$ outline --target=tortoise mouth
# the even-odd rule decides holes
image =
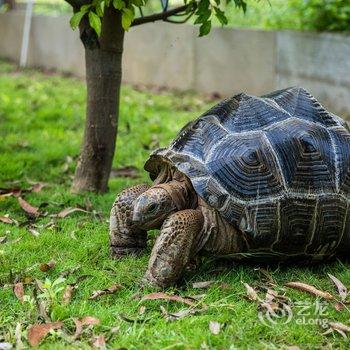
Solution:
[[[154,218],[156,219],[146,221],[146,222],[141,219],[143,218],[134,217],[133,215],[132,223],[133,221],[133,225],[141,229],[146,230],[159,229],[163,223],[165,219],[166,218]]]

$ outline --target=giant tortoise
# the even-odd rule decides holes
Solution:
[[[153,249],[144,281],[158,287],[166,287],[177,281],[188,262],[199,254],[243,260],[270,261],[318,261],[342,253],[349,254],[350,244],[350,131],[344,120],[329,112],[304,88],[293,87],[258,97],[242,93],[221,102],[183,128],[168,148],[156,150],[144,165],[154,183],[152,187],[142,184],[123,190],[117,197],[111,211],[110,224],[110,240],[112,256],[117,257],[140,253],[146,246],[147,230],[161,228]]]

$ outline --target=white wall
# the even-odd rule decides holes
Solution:
[[[135,84],[161,86],[183,90],[194,90],[207,93],[217,92],[225,96],[243,91],[255,94],[261,94],[292,85],[300,85],[310,90],[327,107],[334,112],[342,114],[350,114],[350,36],[335,34],[327,34],[249,30],[225,28],[214,28],[208,37],[198,38],[198,28],[188,25],[173,25],[159,22],[132,28],[126,35],[123,60],[123,82]],[[58,17],[35,15],[32,22],[28,65],[36,67],[51,68],[84,76],[84,53],[77,31],[73,32],[69,26],[69,16],[63,15]],[[0,57],[19,61],[24,14],[20,11],[0,15]]]

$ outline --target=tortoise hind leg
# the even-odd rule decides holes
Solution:
[[[132,222],[133,206],[136,199],[144,192],[149,189],[149,185],[145,184],[140,184],[127,189],[126,189],[119,194],[116,199],[111,210],[110,221],[110,248],[112,257],[116,258],[120,258],[127,255],[139,255],[147,245],[147,232],[134,226]]]
[[[187,209],[175,213],[168,217],[164,222],[161,228],[160,234],[157,239],[152,251],[147,271],[144,278],[144,284],[149,284],[157,287],[164,288],[176,282],[180,277],[185,266],[195,254],[195,244],[203,226],[204,219],[201,211],[197,210]]]

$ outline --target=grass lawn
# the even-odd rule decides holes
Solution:
[[[189,307],[177,302],[157,300],[141,301],[139,297],[152,291],[140,289],[138,285],[146,268],[151,242],[145,255],[138,259],[111,260],[109,256],[108,219],[111,206],[117,193],[127,186],[149,180],[142,167],[151,150],[159,145],[166,146],[184,124],[204,111],[213,103],[193,94],[176,95],[166,92],[150,92],[138,91],[127,86],[123,86],[118,141],[114,167],[136,166],[140,175],[139,179],[115,178],[110,179],[110,192],[104,195],[72,195],[69,191],[82,137],[84,121],[85,86],[83,82],[74,78],[45,74],[32,70],[18,71],[14,65],[0,62],[0,187],[14,187],[29,188],[32,182],[42,182],[47,185],[39,192],[22,193],[24,199],[47,214],[30,224],[15,196],[0,196],[0,213],[18,221],[19,225],[0,223],[0,332],[0,342],[17,343],[19,336],[27,347],[27,329],[33,324],[51,321],[63,321],[63,328],[52,332],[41,343],[42,349],[90,348],[92,336],[104,335],[109,349],[286,349],[290,346],[298,346],[302,349],[349,349],[350,341],[335,332],[322,336],[325,330],[316,324],[324,319],[350,324],[348,308],[338,311],[334,307],[334,303],[282,286],[289,281],[301,281],[338,296],[337,290],[326,274],[330,273],[350,287],[350,271],[348,263],[337,261],[309,268],[301,267],[283,268],[276,266],[262,270],[252,265],[241,265],[205,260],[197,273],[187,272],[178,288],[168,289],[166,293],[187,296],[204,294],[195,307],[202,311],[172,322],[165,319],[160,307],[164,307],[169,312],[176,312]],[[244,282],[257,289],[260,298],[264,299],[268,282],[279,294],[288,296],[293,316],[289,322],[287,317],[272,317],[273,323],[260,321],[257,301],[248,300]],[[75,330],[74,319],[93,315],[101,324],[85,328],[79,340],[71,340]],[[64,218],[49,217],[65,208],[78,206],[93,208],[93,213],[76,212]],[[120,284],[124,287],[115,293],[92,300],[88,300],[93,291],[107,288],[114,284]],[[65,305],[62,301],[63,288],[75,282],[76,286],[70,303]],[[13,284],[24,281],[25,298],[22,304],[14,294]],[[210,280],[219,281],[206,289],[194,289],[191,283]],[[39,265],[53,260],[57,263],[52,269],[42,272]],[[211,320],[221,324],[220,334],[215,334],[209,327]],[[78,270],[67,275],[63,281],[59,279],[61,273],[80,266]],[[38,291],[36,280],[46,282],[44,292]],[[47,315],[37,306],[40,302],[46,306]],[[140,322],[126,322],[126,317]],[[55,280],[59,285],[50,287]]]

